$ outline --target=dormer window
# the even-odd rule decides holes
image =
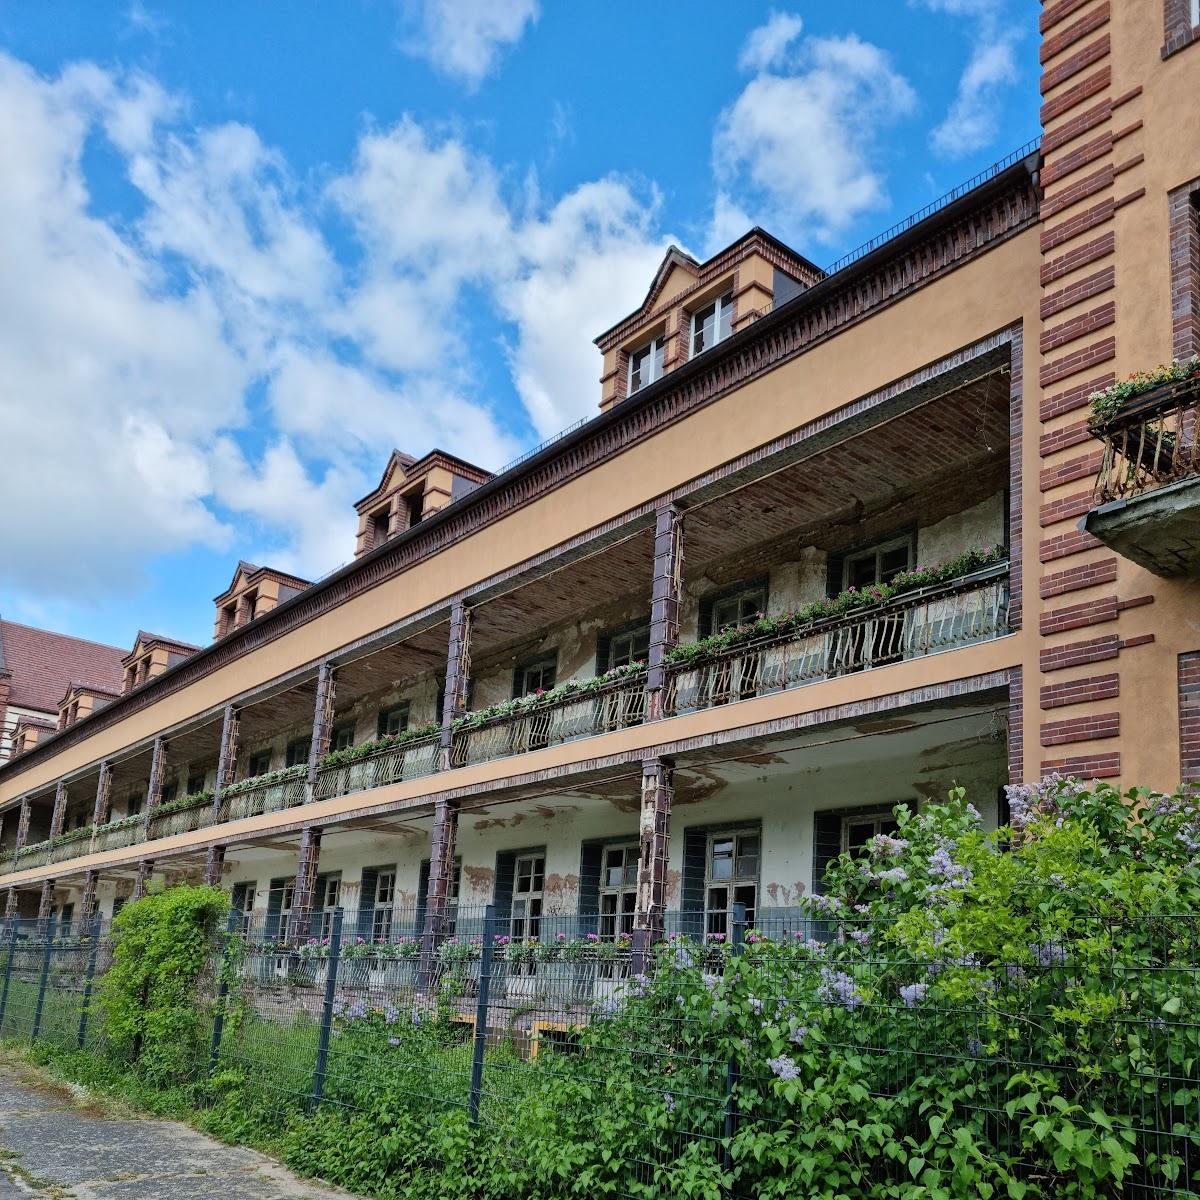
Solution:
[[[661,378],[664,366],[664,345],[661,338],[657,338],[630,354],[628,366],[628,394],[632,395],[643,387]]]
[[[371,548],[380,546],[387,540],[389,529],[389,511],[384,507],[371,514],[370,521]]]
[[[236,604],[228,604],[222,610],[220,636],[224,636],[234,628],[236,620]]]
[[[422,492],[407,493],[403,498],[408,520],[408,526],[411,527],[422,521],[424,504],[424,496]]]
[[[733,293],[729,292],[707,305],[695,311],[691,318],[691,341],[690,356],[693,357],[730,336],[732,329],[732,317]]]

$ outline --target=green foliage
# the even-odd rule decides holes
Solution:
[[[419,727],[404,730],[392,735],[388,735],[326,754],[321,760],[321,767],[333,767],[351,764],[368,758],[378,753],[400,748],[409,743],[426,740],[440,733],[440,726],[436,723],[429,723]]]
[[[220,793],[223,798],[238,795],[258,788],[305,777],[308,766],[301,764],[296,766],[283,768],[239,781],[221,788]]]
[[[201,1060],[208,1027],[206,1008],[198,999],[198,979],[208,960],[217,926],[228,909],[228,897],[217,887],[176,887],[126,905],[113,923],[113,963],[100,982],[98,997],[108,1041],[120,1054],[136,1059],[147,1081],[156,1086],[171,1085],[187,1077]]]
[[[1200,355],[1189,359],[1159,365],[1148,371],[1138,372],[1113,384],[1106,389],[1091,394],[1091,425],[1094,430],[1101,431],[1115,420],[1129,401],[1163,385],[1189,379],[1200,375]]]
[[[1002,546],[972,549],[944,563],[925,567],[920,566],[897,575],[890,582],[863,589],[850,588],[829,599],[809,603],[795,611],[775,616],[760,615],[756,620],[711,635],[695,642],[674,646],[667,654],[667,662],[688,667],[696,666],[738,646],[768,639],[801,635],[823,622],[836,619],[861,611],[885,606],[898,597],[925,588],[945,584],[1006,560],[1008,551]]]

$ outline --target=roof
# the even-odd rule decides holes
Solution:
[[[86,679],[95,687],[116,693],[121,689],[123,677],[122,659],[125,653],[123,649],[0,619],[0,640],[3,668],[10,677],[9,705],[47,712],[57,712],[59,701],[72,681]]]
[[[128,663],[147,648],[159,645],[165,646],[170,650],[178,650],[189,654],[197,652],[201,647],[192,644],[186,643],[170,637],[155,634],[139,629],[132,650],[125,654],[122,661]]]
[[[289,586],[294,586],[301,590],[311,587],[310,581],[270,567],[255,565],[244,560],[240,560],[227,589],[213,599],[215,603],[220,603],[238,590],[239,576],[244,576],[243,586],[248,586],[256,580],[262,578],[273,578]]]

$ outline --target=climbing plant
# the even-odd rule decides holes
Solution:
[[[167,1085],[187,1079],[203,1056],[209,1016],[199,982],[214,944],[214,934],[228,908],[228,896],[214,887],[176,887],[126,905],[113,923],[113,964],[101,982],[99,997],[109,1044],[114,1050],[138,1062],[138,1068],[150,1084]]]

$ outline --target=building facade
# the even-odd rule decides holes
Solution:
[[[722,934],[735,907],[786,909],[817,888],[828,859],[888,828],[894,804],[918,805],[961,784],[989,823],[1004,821],[1003,785],[1057,772],[1170,788],[1200,775],[1200,486],[1195,381],[1178,380],[1103,427],[1091,420],[1092,395],[1129,374],[1200,353],[1200,54],[1195,0],[1054,0],[1041,8],[1042,140],[826,272],[759,229],[705,262],[670,251],[639,309],[597,339],[603,361],[599,415],[494,476],[445,453],[390,453],[379,487],[361,501],[354,562],[315,584],[242,562],[217,602],[213,644],[156,648],[140,633],[119,696],[37,741],[0,770],[0,882],[9,916],[106,914],[156,880],[208,879],[286,931],[309,930],[336,905],[355,910],[363,934],[447,936],[458,910],[493,903],[518,938],[537,936],[548,917],[645,945],[675,925]]]

